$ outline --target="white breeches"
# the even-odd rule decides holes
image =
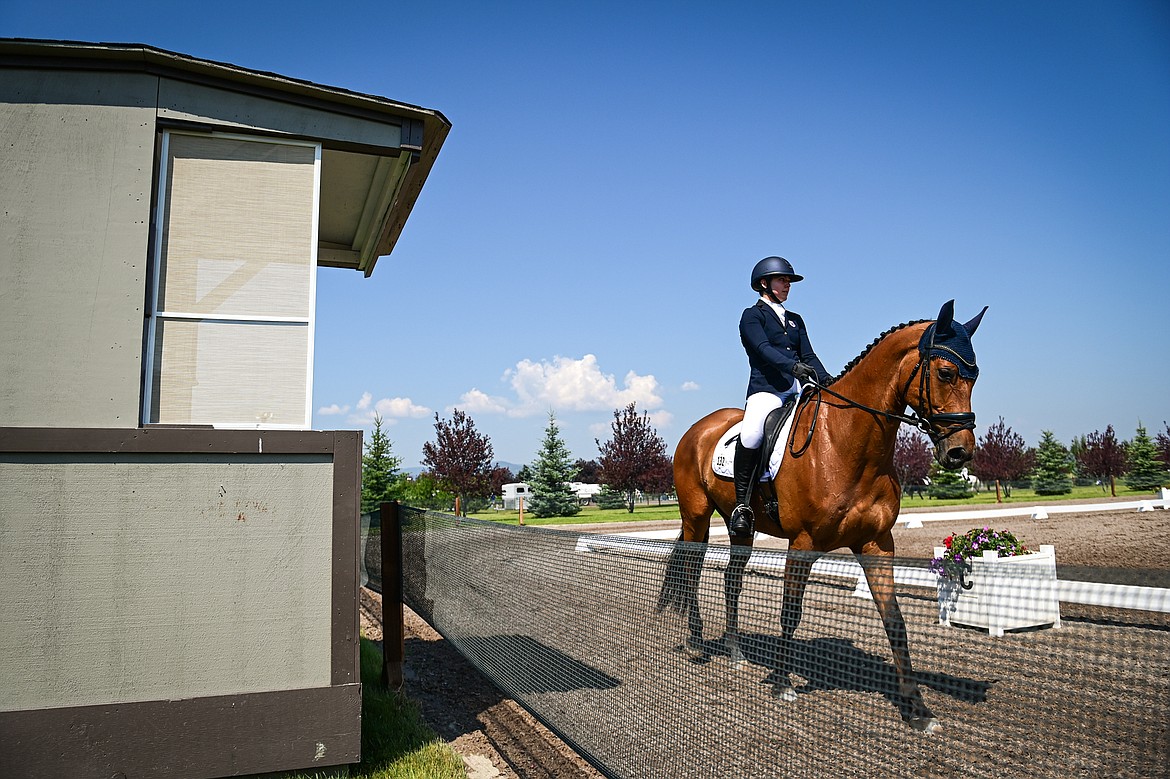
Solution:
[[[745,448],[752,449],[757,449],[762,445],[764,424],[769,413],[783,405],[784,401],[796,394],[800,390],[796,390],[777,395],[770,392],[759,392],[751,394],[746,400],[744,416],[740,433],[740,441]]]

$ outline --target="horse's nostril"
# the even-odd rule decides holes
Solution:
[[[969,459],[966,449],[962,447],[953,447],[947,451],[946,457],[949,462],[957,464],[965,462]]]

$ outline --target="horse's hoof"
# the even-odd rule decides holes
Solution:
[[[928,735],[933,734],[942,729],[942,726],[936,717],[914,717],[909,722],[910,726],[914,729]]]
[[[692,659],[698,659],[703,657],[706,653],[701,641],[697,641],[689,638],[682,647],[685,654]]]
[[[733,657],[729,659],[730,669],[734,672],[739,672],[743,670],[745,663],[744,659],[741,657]]]
[[[790,686],[776,688],[774,695],[781,701],[791,703],[797,700],[798,695],[795,689]]]

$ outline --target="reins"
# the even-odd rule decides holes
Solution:
[[[927,434],[936,443],[947,436],[936,434],[928,421],[920,416],[895,413],[873,408],[849,398],[810,378],[805,385],[814,388],[806,395],[802,395],[795,412],[798,419],[802,414],[809,403],[815,401],[814,415],[804,442],[798,449],[791,441],[789,447],[790,454],[795,457],[801,456],[811,444],[818,419],[820,406],[823,401],[822,394],[827,393],[842,401],[849,407],[857,408],[877,416],[881,416],[914,426]],[[921,362],[915,368],[916,373],[919,368]],[[975,427],[972,419],[971,428]]]
[[[809,403],[815,399],[814,415],[804,442],[798,449],[793,442],[788,443],[790,454],[795,457],[801,456],[811,444],[818,419],[823,394],[827,393],[840,400],[849,406],[902,423],[911,425],[925,433],[935,445],[949,436],[961,430],[975,429],[975,414],[971,412],[947,412],[929,413],[923,416],[915,412],[908,415],[873,408],[845,396],[820,383],[816,378],[809,378],[805,387],[813,387],[812,391],[806,395],[802,392],[795,414],[799,418]],[[918,361],[907,380],[902,392],[903,397],[917,374],[920,381],[920,395],[924,400],[926,411],[930,411],[933,406],[929,365],[926,370],[922,370],[923,362],[929,362],[932,349],[936,348],[932,331],[931,346]],[[936,430],[936,425],[944,429],[941,433]],[[953,350],[945,349],[953,354]]]

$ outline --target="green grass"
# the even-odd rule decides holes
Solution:
[[[362,638],[360,650],[362,689],[362,762],[355,766],[340,766],[329,770],[280,774],[281,779],[439,779],[466,779],[467,771],[461,758],[426,725],[413,702],[399,692],[383,690],[380,684],[382,652],[373,642]]]
[[[1036,503],[1046,503],[1070,500],[1098,500],[1105,502],[1113,499],[1107,487],[1104,491],[1099,486],[1073,486],[1071,493],[1060,495],[1037,495],[1033,489],[1014,488],[1010,497],[1004,497],[1001,489],[1001,499],[1003,504]],[[952,506],[991,504],[996,502],[996,494],[993,485],[990,490],[978,493],[968,499],[947,499],[909,498],[903,497],[901,504],[902,508]],[[1116,485],[1117,500],[1131,501],[1156,498],[1154,492],[1131,490],[1120,483]]]
[[[659,507],[657,500],[653,500],[650,504],[638,504],[631,515],[625,508],[611,509],[601,509],[594,505],[584,506],[579,514],[569,517],[536,518],[526,510],[524,517],[525,525],[596,524],[594,523],[675,520],[679,518],[677,503],[665,503]],[[471,518],[493,521],[503,524],[518,525],[518,511],[493,511],[468,514]]]
[[[679,519],[677,504],[669,503],[659,506],[656,500],[648,504],[638,504],[632,514],[625,509],[601,509],[595,506],[586,506],[574,517],[536,518],[525,511],[525,525],[538,525],[589,524],[613,522],[670,521]],[[1056,496],[1036,495],[1033,489],[1013,488],[1011,498],[1001,496],[1003,504],[1026,503],[1030,504],[1089,499],[1107,501],[1111,499],[1109,491],[1096,486],[1073,487],[1072,493]],[[902,509],[921,507],[973,506],[996,503],[995,492],[993,488],[966,499],[932,499],[916,497],[912,498],[903,497],[901,504]],[[512,525],[518,525],[518,511],[493,511],[468,514],[472,518]],[[1157,497],[1151,491],[1132,491],[1120,483],[1116,487],[1118,500],[1142,500]]]

